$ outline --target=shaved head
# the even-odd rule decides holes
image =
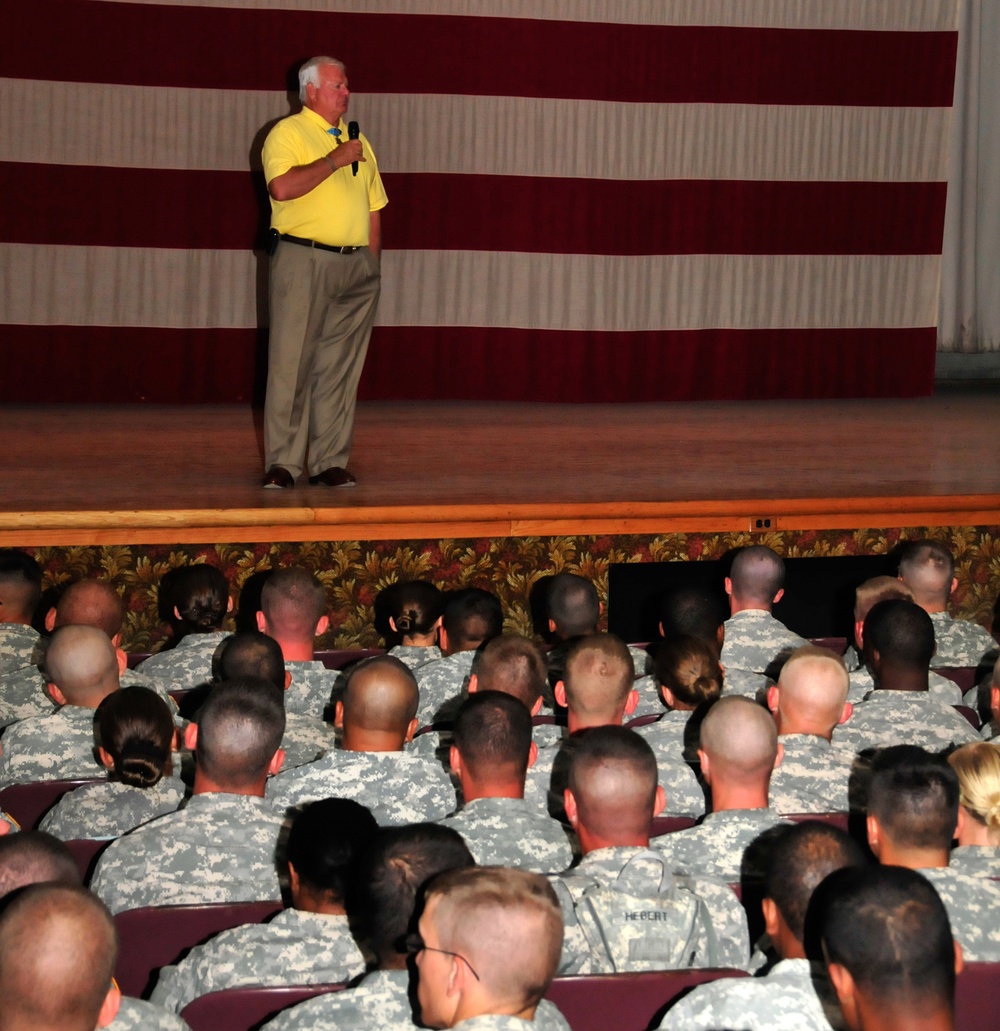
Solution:
[[[312,573],[302,568],[290,567],[277,570],[265,581],[261,595],[261,607],[269,632],[280,639],[302,640],[312,642],[316,636],[317,624],[327,611],[327,601],[324,587]]]
[[[25,831],[0,837],[0,899],[17,889],[33,884],[52,882],[68,886],[80,886],[81,876],[78,864],[65,844],[51,835],[41,831]]]
[[[570,647],[565,664],[564,682],[568,707],[577,717],[592,725],[604,722],[620,722],[625,702],[633,686],[634,676],[634,664],[627,646],[616,636],[609,634],[596,634],[579,639]]]
[[[475,658],[473,670],[477,678],[477,689],[499,691],[517,698],[530,710],[540,697],[547,680],[547,667],[539,649],[532,641],[518,635],[504,634],[492,639]]]
[[[516,1011],[537,1005],[556,972],[561,952],[563,929],[562,913],[554,890],[543,876],[525,871],[499,867],[474,867],[442,873],[429,884],[420,929],[425,942],[436,936],[440,947],[457,953],[466,959],[475,971],[494,1011],[505,1013],[510,1006]],[[421,966],[421,981],[426,969]]]
[[[31,886],[12,901],[0,918],[0,998],[4,999],[0,1016],[0,1031],[28,1028],[63,1029],[94,1029],[111,986],[117,948],[115,927],[106,906],[84,889],[50,885]]]
[[[782,589],[784,581],[784,563],[779,555],[766,546],[757,545],[742,549],[735,557],[730,572],[730,577],[733,595],[746,606],[753,602],[757,607],[769,610],[778,591]]]
[[[778,698],[777,715],[782,733],[812,733],[827,737],[842,717],[849,688],[849,678],[844,661],[831,650],[813,646],[806,646],[795,651],[782,668],[778,682]]]
[[[769,777],[777,756],[777,731],[773,720],[767,711],[749,699],[738,695],[720,698],[713,706],[701,725],[701,749],[709,756],[715,774],[748,780],[755,780],[765,775]]]
[[[107,633],[92,626],[74,625],[59,628],[53,633],[45,654],[44,665],[49,681],[62,692],[67,704],[95,708],[108,695],[119,688],[119,676],[117,654]]]
[[[345,729],[392,734],[405,735],[410,722],[415,718],[418,701],[418,687],[412,672],[399,660],[391,656],[376,656],[358,664],[349,677],[343,698],[343,717]]]
[[[632,730],[618,726],[605,726],[588,729],[574,739],[568,786],[576,801],[579,822],[594,835],[609,842],[628,841],[637,836],[648,836],[652,819],[658,779],[656,759],[648,743]]]
[[[61,596],[55,610],[55,626],[84,625],[99,628],[112,640],[120,633],[124,617],[124,605],[115,588],[108,582],[97,579],[80,581],[70,585]]]
[[[907,543],[900,554],[899,577],[913,592],[913,600],[923,607],[941,608],[945,604],[951,593],[954,574],[954,560],[949,548],[936,540],[924,539]]]

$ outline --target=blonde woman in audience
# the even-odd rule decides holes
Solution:
[[[206,564],[197,564],[172,570],[160,583],[160,591],[168,594],[167,604],[172,603],[172,612],[177,624],[175,628],[176,645],[151,656],[139,664],[136,671],[158,681],[170,689],[190,689],[212,679],[213,658],[219,646],[230,634],[221,628],[232,605],[228,584],[221,570]]]
[[[97,709],[98,755],[109,776],[107,781],[83,786],[65,795],[43,819],[39,828],[61,839],[110,839],[118,837],[158,816],[176,810],[185,797],[185,785],[172,774],[172,747],[175,735],[173,719],[166,705],[153,690],[142,687],[130,687],[108,696]]]
[[[958,822],[956,835],[959,845],[951,851],[949,866],[962,873],[991,878],[1000,878],[1000,751],[992,743],[980,742],[965,745],[953,752],[948,760],[958,776],[960,789]]]

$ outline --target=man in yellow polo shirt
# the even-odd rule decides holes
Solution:
[[[263,145],[263,164],[271,201],[270,338],[264,424],[265,488],[289,488],[308,467],[310,483],[331,487],[352,486],[357,482],[347,468],[353,431],[357,387],[365,359],[380,289],[381,209],[388,203],[374,155],[364,135],[352,140],[345,120],[350,94],[344,64],[330,57],[314,57],[298,70],[302,111],[281,120],[272,128]]]

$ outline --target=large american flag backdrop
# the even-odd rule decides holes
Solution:
[[[376,148],[391,203],[384,214],[383,294],[361,394],[369,398],[612,400],[913,395],[932,389],[949,125],[957,44],[955,0],[212,0],[154,3],[109,0],[46,0],[6,5],[0,64],[0,256],[3,262],[0,393],[8,400],[247,400],[259,386],[266,345],[266,260],[260,248],[267,210],[258,158],[265,129],[289,110],[289,69],[317,52],[344,59],[355,93],[351,111]]]

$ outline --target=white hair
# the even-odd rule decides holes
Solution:
[[[304,104],[307,99],[306,90],[307,85],[312,85],[315,89],[320,86],[319,73],[320,67],[333,65],[343,72],[346,68],[342,62],[334,58],[326,56],[318,56],[310,59],[301,66],[298,72],[299,90],[299,98]]]

